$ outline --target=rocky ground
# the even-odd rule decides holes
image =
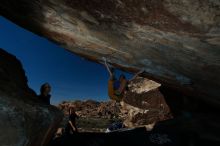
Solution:
[[[169,121],[165,121],[157,123],[155,127],[152,131],[148,131],[147,132],[145,128],[137,128],[129,130],[124,131],[120,131],[109,133],[90,133],[86,132],[78,133],[74,135],[70,136],[63,136],[56,139],[51,142],[49,146],[71,146],[75,145],[92,146],[112,146],[116,145],[137,146],[198,146],[202,145],[206,146],[210,145],[214,146],[218,146],[219,145],[218,141],[213,141],[205,140],[197,135],[196,133],[187,131],[177,120],[171,120],[173,121],[167,120]]]

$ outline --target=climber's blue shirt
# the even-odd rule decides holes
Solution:
[[[114,90],[118,90],[120,87],[120,82],[121,81],[118,80],[114,81],[114,82],[113,86]]]

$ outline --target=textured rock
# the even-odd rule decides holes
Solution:
[[[48,143],[54,131],[54,130],[62,119],[62,114],[56,107],[50,106],[45,105],[38,100],[35,93],[29,88],[27,84],[27,80],[23,69],[21,64],[15,57],[0,49],[0,118],[0,145],[5,146],[25,146],[23,145],[39,146],[44,145]]]
[[[219,92],[220,88],[220,48],[220,2],[217,0],[131,0],[70,0],[37,0],[33,1],[25,0],[2,0],[0,4],[0,13],[5,17],[25,28],[30,30],[60,44],[65,48],[70,51],[97,62],[102,62],[102,56],[107,57],[112,64],[127,71],[135,72],[143,68],[147,71],[144,75],[160,82],[165,85],[176,89],[185,94],[196,96],[204,100],[213,104],[220,104]]]
[[[161,85],[148,79],[142,78],[137,78],[136,80],[132,81],[129,85],[129,89],[127,93],[126,92],[126,97],[123,99],[121,108],[122,116],[123,114],[124,123],[126,126],[131,127],[144,126],[154,124],[160,121],[163,121],[172,118],[172,115],[170,110],[165,100],[163,95],[159,91],[158,87]]]
[[[164,126],[170,128],[168,128],[170,131],[175,130],[179,131],[181,134],[181,131],[184,132],[192,134],[204,145],[208,145],[212,143],[218,143],[216,144],[211,144],[214,145],[219,145],[220,143],[220,138],[219,129],[220,127],[218,123],[220,122],[219,113],[219,107],[216,107],[212,105],[206,104],[208,103],[200,100],[201,99],[188,97],[179,93],[172,89],[165,87],[161,86],[159,90],[164,96],[168,105],[169,105],[170,109],[172,113],[175,118],[171,121],[164,122]],[[201,144],[197,144],[195,145],[199,145]]]

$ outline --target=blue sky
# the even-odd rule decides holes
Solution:
[[[108,74],[104,66],[99,64],[88,61],[67,51],[56,44],[42,37],[36,35],[12,23],[4,18],[0,16],[0,48],[2,48],[8,52],[16,56],[22,63],[25,71],[28,78],[28,85],[39,95],[39,89],[41,85],[46,82],[50,83],[52,87],[52,98],[51,100],[52,104],[56,104],[64,100],[87,99],[102,100],[108,100],[107,90],[107,86]],[[118,70],[116,74],[120,74],[122,72]],[[129,74],[125,74],[129,77],[132,76]]]

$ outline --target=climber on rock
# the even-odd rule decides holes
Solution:
[[[126,79],[125,75],[121,74],[118,80],[115,77],[114,73],[114,69],[109,67],[108,63],[107,62],[106,58],[103,58],[105,65],[110,75],[110,78],[108,82],[108,94],[110,98],[111,99],[117,101],[115,102],[120,102],[124,96],[125,93],[128,89],[128,83],[134,79],[139,75],[145,71],[143,70],[142,70],[133,76],[132,79],[128,80]]]
[[[79,117],[77,113],[76,113],[74,108],[72,107],[70,107],[69,110],[69,118],[65,129],[65,133],[68,135],[73,134],[77,132],[78,132],[78,130],[76,124],[76,119],[80,118]]]
[[[40,95],[38,96],[40,100],[44,102],[45,104],[50,105],[50,101],[51,95],[50,96],[51,89],[51,85],[50,87],[49,83],[46,83],[42,85],[40,89]]]

